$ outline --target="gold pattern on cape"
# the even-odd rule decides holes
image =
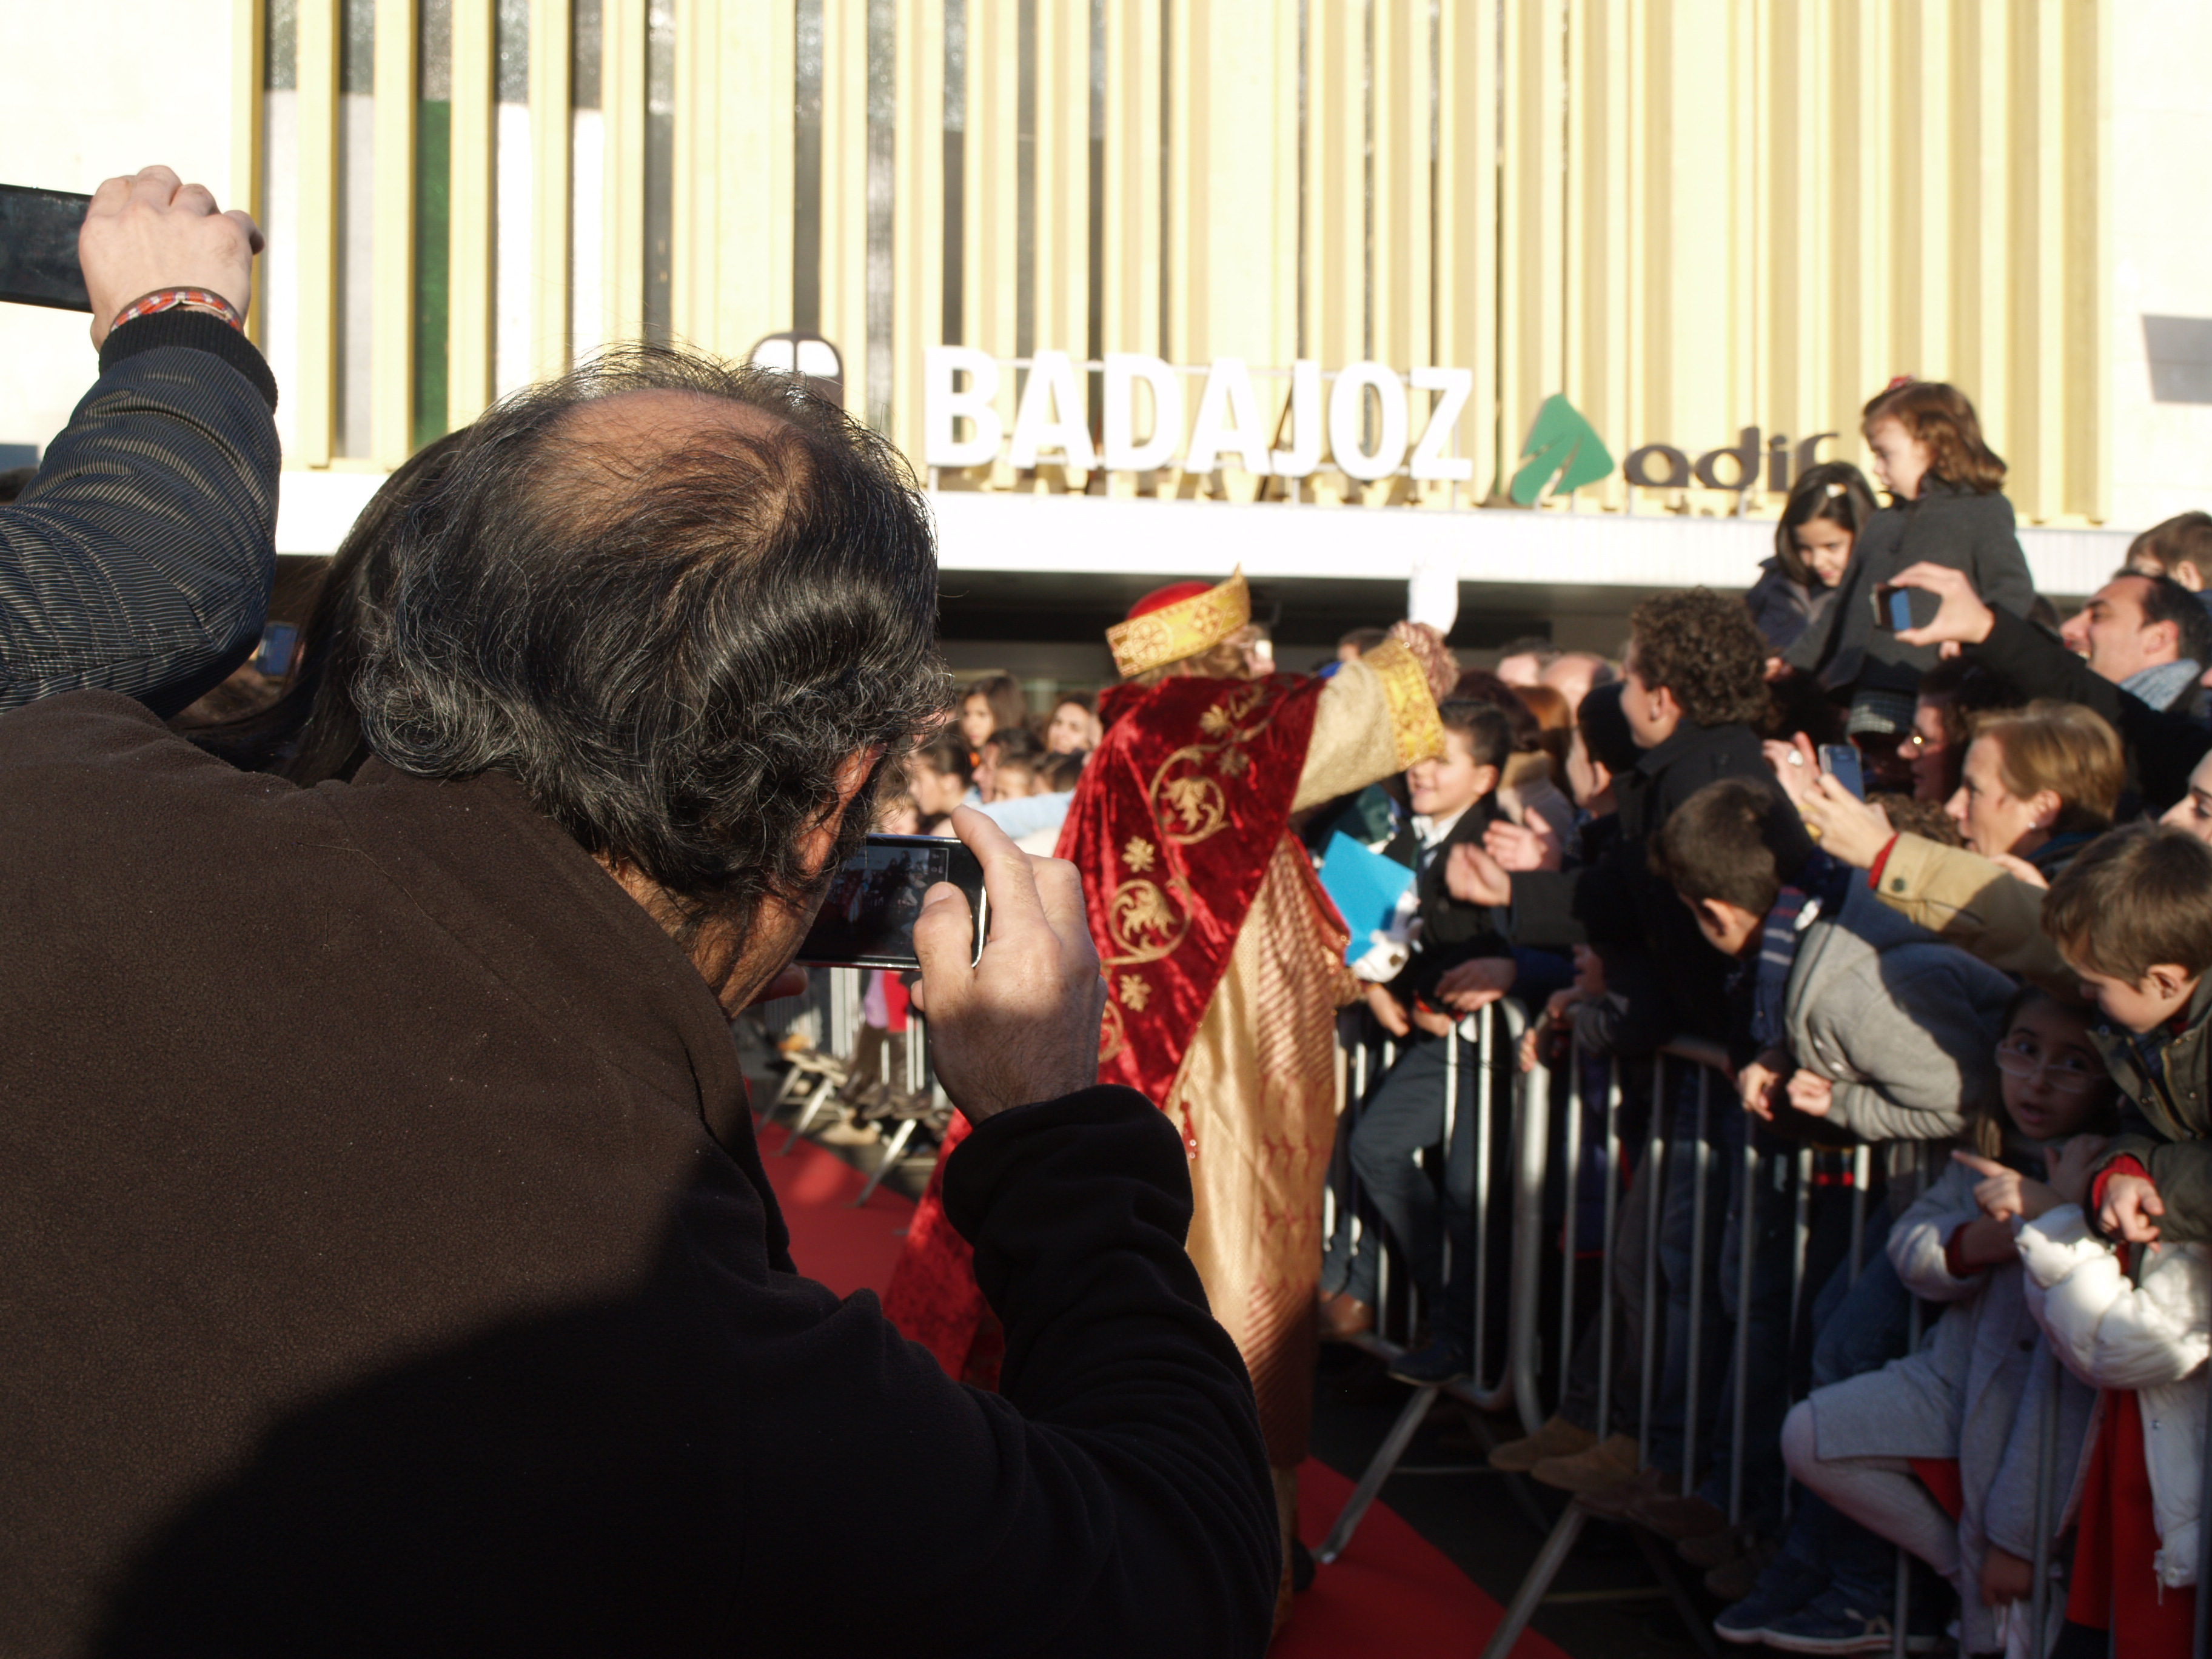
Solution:
[[[1267,700],[1267,687],[1253,684],[1243,686],[1206,711],[1199,723],[1216,741],[1191,744],[1174,751],[1155,773],[1148,792],[1147,811],[1169,847],[1193,846],[1218,832],[1228,824],[1227,800],[1218,781],[1200,770],[1210,760],[1235,778],[1249,769],[1249,758],[1240,747],[1265,732],[1274,719],[1272,710],[1254,723],[1244,724]],[[1104,958],[1109,968],[1158,960],[1178,949],[1190,928],[1187,880],[1180,874],[1169,874],[1162,883],[1143,878],[1117,884],[1106,905],[1115,953]],[[1158,854],[1153,842],[1133,836],[1121,853],[1124,864],[1140,875],[1150,871]]]
[[[1397,640],[1390,640],[1364,654],[1360,660],[1375,672],[1383,689],[1389,709],[1394,745],[1401,769],[1425,759],[1438,757],[1443,751],[1443,729],[1424,670],[1413,653]]]
[[[1151,988],[1147,982],[1135,974],[1125,974],[1118,981],[1118,994],[1121,1002],[1134,1012],[1143,1012],[1149,998]]]

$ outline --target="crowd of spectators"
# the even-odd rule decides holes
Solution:
[[[876,441],[769,376],[646,350],[515,397],[394,472],[327,566],[295,650],[256,655],[272,570],[275,386],[219,296],[245,303],[258,232],[158,169],[104,189],[86,240],[103,376],[0,526],[0,725],[19,1035],[0,1076],[17,1198],[0,1320],[13,1496],[0,1510],[0,1647],[28,1652],[222,1631],[228,1647],[295,1649],[343,1601],[367,1644],[419,1639],[464,1602],[514,1632],[726,1630],[742,1590],[706,1565],[724,1551],[793,1606],[840,1601],[854,1647],[886,1645],[928,1597],[946,1620],[1034,1620],[1048,1651],[1153,1647],[1169,1601],[1199,1651],[1249,1650],[1277,1575],[1244,1376],[1144,1189],[1175,1206],[1180,1146],[1133,1096],[1085,1086],[1099,992],[1079,914],[1012,852],[1052,853],[1103,732],[1095,697],[988,673],[944,696],[933,662],[933,567],[919,504]],[[1382,1244],[1401,1252],[1429,1318],[1391,1374],[1418,1385],[1466,1377],[1474,1358],[1475,1119],[1445,1099],[1460,1020],[1506,995],[1531,1010],[1522,1068],[1644,1079],[1607,1257],[1619,1287],[1578,1335],[1558,1413],[1491,1461],[1673,1541],[1719,1601],[1722,1638],[1813,1654],[1891,1647],[1894,1547],[1921,1561],[1904,1641],[1969,1652],[2187,1651],[2197,1593],[2212,1225],[2212,515],[2160,525],[2069,617],[2035,594],[1995,455],[1957,388],[1904,381],[1865,408],[1875,481],[1838,462],[1801,477],[1746,599],[1696,588],[1643,602],[1619,658],[1514,639],[1439,702],[1443,753],[1297,822],[1321,869],[1345,840],[1406,872],[1397,909],[1350,951],[1361,1017],[1392,1056],[1342,1123],[1316,1319],[1341,1340],[1375,1330]],[[1007,1324],[1004,1401],[964,1391],[794,1273],[752,1150],[724,1022],[775,990],[809,892],[862,829],[981,841],[1006,935],[966,980],[930,975],[933,1063],[979,1127],[945,1188]],[[775,1514],[826,1478],[781,1455],[834,1427],[851,1480],[927,1490],[992,1551],[939,1581],[809,1595],[805,1527],[776,1541]],[[867,1054],[899,1054],[912,976],[871,975]],[[568,1492],[507,1486],[556,1441],[587,1471]],[[1700,1110],[1697,1068],[1656,1060],[1685,1042],[1726,1076],[1731,1109]],[[1088,1296],[1115,1304],[1115,1335],[1030,1346],[1036,1330],[1082,1328]],[[533,1504],[594,1525],[547,1551]],[[2025,1629],[2039,1560],[2053,1574],[2047,1629]],[[1319,675],[1383,644],[1380,628],[1348,632]],[[858,1090],[823,1133],[874,1138]],[[416,1550],[476,1564],[425,1589]],[[732,1427],[714,1392],[761,1395]],[[132,228],[102,265],[101,216]],[[467,1421],[425,1425],[472,1388]],[[1247,638],[1240,672],[1278,667]]]

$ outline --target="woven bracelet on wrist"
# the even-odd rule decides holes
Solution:
[[[212,291],[194,288],[169,288],[155,290],[138,298],[118,313],[111,325],[111,331],[136,319],[179,307],[198,307],[214,312],[234,328],[244,332],[246,324],[243,313],[225,297]]]

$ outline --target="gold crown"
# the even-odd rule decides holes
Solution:
[[[1203,652],[1249,623],[1251,599],[1239,566],[1226,581],[1199,594],[1113,625],[1106,631],[1106,639],[1121,677],[1129,678]]]

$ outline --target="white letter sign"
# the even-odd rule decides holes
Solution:
[[[1068,354],[1061,350],[1038,350],[1032,355],[1028,380],[1018,410],[1009,455],[1011,464],[1018,468],[1035,468],[1042,451],[1060,449],[1069,468],[1087,472],[1097,465],[1088,431],[1085,405]]]
[[[1103,356],[1103,465],[1108,471],[1145,471],[1164,466],[1182,447],[1183,434],[1183,404],[1181,376],[1160,357],[1109,352]],[[1154,415],[1151,434],[1140,446],[1134,441],[1134,384],[1141,380],[1152,391]]]
[[[1340,372],[1329,401],[1330,446],[1336,465],[1350,477],[1366,483],[1393,474],[1405,459],[1408,419],[1405,388],[1395,372],[1384,364],[1370,360],[1348,365]],[[1375,390],[1380,408],[1376,447],[1370,453],[1361,448],[1366,389]]]
[[[1193,427],[1184,471],[1196,474],[1213,471],[1224,450],[1239,456],[1245,471],[1264,475],[1270,471],[1268,443],[1245,362],[1238,357],[1220,357],[1212,362]]]
[[[1415,389],[1437,392],[1429,421],[1413,452],[1408,470],[1415,480],[1469,481],[1473,477],[1474,464],[1471,458],[1447,456],[1444,452],[1473,387],[1472,370],[1458,368],[1418,366],[1411,371],[1411,383]]]
[[[988,353],[962,345],[927,348],[924,356],[924,465],[931,467],[957,468],[988,464],[994,459],[1003,436],[1003,426],[992,404],[998,387],[998,369]],[[963,417],[971,423],[971,434],[964,441],[957,437],[957,422]],[[963,372],[969,377],[966,392],[956,390],[955,376]]]
[[[1317,360],[1300,359],[1294,361],[1288,410],[1291,448],[1273,452],[1272,461],[1275,475],[1288,478],[1309,477],[1318,468],[1322,450],[1322,419],[1320,366]]]

